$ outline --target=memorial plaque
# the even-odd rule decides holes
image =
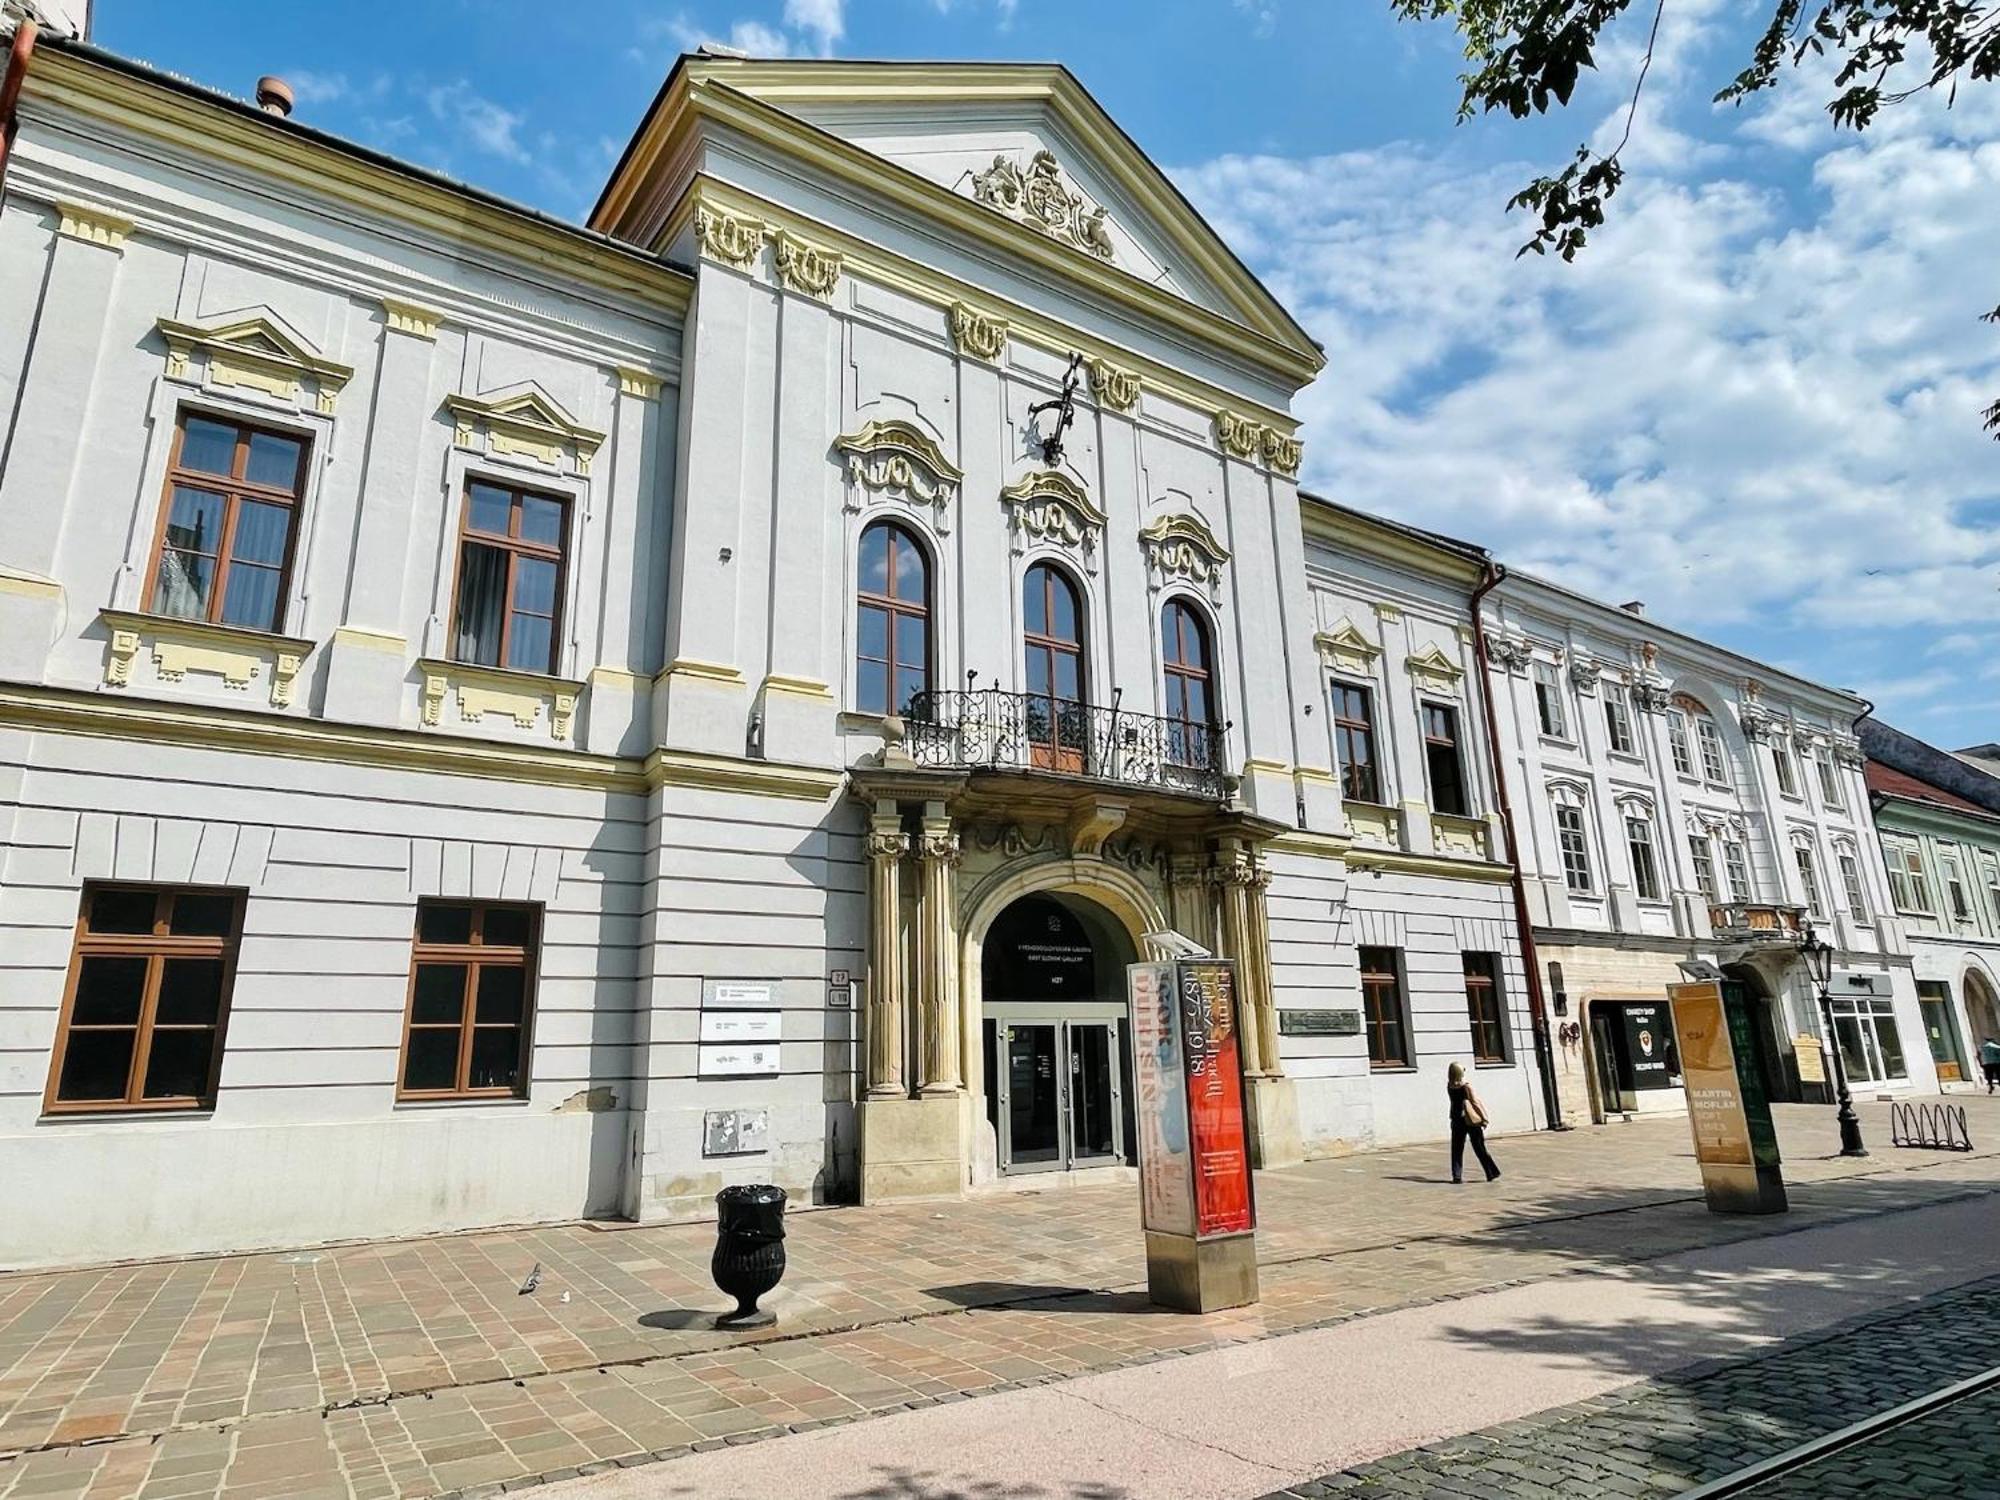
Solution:
[[[1278,1011],[1280,1035],[1297,1036],[1354,1036],[1362,1033],[1362,1015],[1358,1009],[1287,1009]]]

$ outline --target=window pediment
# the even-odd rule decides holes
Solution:
[[[1408,658],[1407,667],[1419,686],[1443,694],[1455,694],[1463,677],[1463,670],[1436,645],[1432,645]]]
[[[863,493],[877,494],[934,509],[938,532],[949,532],[951,507],[964,474],[947,459],[939,445],[914,424],[898,419],[871,420],[856,432],[836,438],[833,450],[844,455],[850,484],[846,509],[861,510]]]
[[[304,405],[310,387],[313,408],[324,415],[334,412],[338,393],[353,376],[353,367],[325,358],[308,340],[266,310],[234,315],[206,324],[161,317],[155,327],[167,345],[166,375],[172,380],[198,380],[202,385],[253,389],[296,405]],[[193,370],[197,357],[202,367],[199,378]]]
[[[1087,571],[1096,572],[1099,539],[1108,520],[1079,484],[1058,470],[1037,471],[1001,491],[1001,499],[1008,513],[1014,553],[1024,553],[1030,544],[1053,544],[1079,557]]]
[[[605,433],[583,426],[539,386],[529,382],[481,398],[456,394],[445,397],[444,408],[455,419],[454,446],[499,456],[526,457],[560,472],[568,461],[576,474],[588,476],[592,457],[605,439]]]
[[[1205,590],[1212,598],[1220,598],[1222,569],[1230,555],[1199,516],[1189,513],[1176,513],[1160,517],[1139,533],[1147,557],[1150,588],[1156,591],[1170,583],[1185,582]]]
[[[1330,629],[1319,632],[1314,638],[1314,645],[1324,665],[1331,669],[1357,676],[1372,676],[1375,662],[1381,654],[1381,648],[1366,637],[1350,620],[1344,618]]]

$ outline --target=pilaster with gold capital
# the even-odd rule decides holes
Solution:
[[[866,842],[870,876],[870,938],[867,998],[867,1097],[872,1098],[907,1098],[904,1052],[905,1014],[901,933],[901,865],[910,848],[910,836],[903,831],[900,809],[892,798],[875,803]]]
[[[960,841],[941,802],[927,802],[917,841],[921,875],[918,917],[918,1002],[921,1056],[920,1091],[927,1095],[953,1094],[961,1089],[962,1020],[959,1001],[958,966],[959,955],[956,925],[956,870],[961,857]]]

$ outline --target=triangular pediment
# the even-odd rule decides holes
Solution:
[[[299,400],[307,384],[316,389],[318,409],[331,413],[336,395],[352,377],[352,367],[325,357],[312,342],[268,308],[256,307],[199,322],[162,317],[155,326],[167,348],[167,372],[171,379],[195,379],[195,361],[201,360],[201,378],[214,385],[253,388],[284,399]]]
[[[1304,380],[1324,362],[1317,345],[1158,168],[1064,67],[1058,65],[994,63],[859,63],[798,59],[764,60],[700,55],[681,59],[591,215],[593,229],[644,241],[660,200],[650,180],[687,123],[705,115],[756,136],[760,142],[859,184],[894,186],[902,203],[916,202],[955,228],[984,223],[989,232],[1026,236],[1061,248],[1053,264],[1085,281],[1110,269],[1157,294],[1172,296],[1279,344]],[[920,179],[929,194],[904,191]]]
[[[558,467],[567,458],[579,473],[588,474],[591,458],[607,434],[582,424],[535,382],[527,381],[479,396],[456,394],[445,397],[444,408],[454,420],[456,446],[475,448],[509,456],[529,458]]]

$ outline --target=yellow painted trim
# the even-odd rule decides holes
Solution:
[[[413,227],[439,245],[471,244],[570,282],[579,282],[656,306],[679,321],[691,303],[694,277],[657,259],[618,250],[548,220],[461,193],[322,144],[261,117],[244,115],[154,81],[53,47],[38,52],[26,80],[22,105],[31,120],[55,109],[180,150],[192,150],[230,174],[289,186],[302,198],[324,198]]]
[[[1478,883],[1505,883],[1511,879],[1511,866],[1421,855],[1357,844],[1348,852],[1347,861],[1351,870],[1373,870],[1426,875]]]
[[[434,311],[397,299],[384,297],[380,300],[385,312],[387,325],[391,330],[406,333],[428,341],[435,341],[443,316]]]
[[[831,798],[843,785],[846,773],[786,763],[762,762],[662,749],[653,751],[645,760],[644,772],[648,788],[671,786],[775,796],[818,802]]]
[[[675,92],[649,115],[615,179],[607,186],[594,227],[617,222],[628,212],[691,119],[715,121],[855,185],[880,193],[903,209],[947,225],[1081,286],[1221,345],[1303,387],[1326,363],[1308,334],[1070,74],[1059,66],[968,64],[805,64],[698,58],[685,61],[675,79]],[[1167,236],[1181,260],[1219,291],[1237,316],[1225,317],[1058,240],[788,112],[800,103],[920,102],[925,101],[1016,100],[1046,103],[1090,156]]]
[[[114,249],[122,249],[127,237],[135,227],[133,222],[100,209],[64,202],[57,205],[59,212],[58,232],[63,236]]]
[[[0,572],[0,594],[12,594],[26,597],[49,598],[59,600],[63,597],[63,589],[60,584],[52,580],[12,573]]]
[[[1289,436],[1297,431],[1298,419],[1289,412],[1249,400],[1243,393],[1225,389],[1084,329],[997,295],[992,288],[971,283],[783,207],[735,185],[699,174],[655,242],[660,248],[672,244],[698,211],[705,210],[807,227],[806,232],[839,251],[847,275],[867,279],[938,308],[947,318],[960,303],[1005,322],[1007,339],[1039,348],[1066,360],[1072,352],[1115,362],[1142,377],[1144,388],[1199,412],[1231,404],[1252,414],[1269,429]]]
[[[591,669],[587,675],[587,681],[590,687],[594,688],[601,684],[635,694],[643,688],[650,687],[654,681],[652,677],[617,667],[599,666]]]
[[[712,663],[693,658],[678,658],[668,667],[666,675],[670,677],[680,677],[734,684],[745,684],[744,674],[736,667],[724,664]]]
[[[633,760],[480,741],[401,729],[362,728],[239,709],[176,703],[67,689],[0,685],[0,723],[46,731],[133,742],[166,743],[221,751],[578,788],[609,793],[642,794],[648,787],[641,765]]]
[[[834,695],[829,685],[822,681],[806,677],[780,674],[768,674],[763,681],[762,690],[767,693],[772,692],[827,702],[834,702]]]
[[[332,639],[335,644],[400,656],[408,650],[407,638],[394,633],[344,625],[335,629]]]
[[[641,400],[653,400],[659,396],[663,382],[662,378],[649,372],[630,367],[620,366],[617,371],[620,393]]]
[[[1294,773],[1300,780],[1336,786],[1340,784],[1339,778],[1329,771],[1303,766],[1294,767]]]
[[[1404,531],[1375,523],[1373,519],[1334,509],[1303,496],[1300,503],[1302,528],[1308,542],[1318,542],[1337,552],[1355,552],[1429,576],[1470,588],[1482,578],[1481,564],[1442,547],[1428,545]],[[1385,620],[1401,616],[1397,606],[1377,604],[1377,611]]]
[[[1286,853],[1318,858],[1347,859],[1354,841],[1348,836],[1298,830],[1280,834],[1264,846],[1267,851]]]
[[[1244,760],[1241,768],[1242,774],[1246,776],[1259,773],[1265,773],[1277,775],[1289,775],[1295,769],[1287,762],[1252,758]]]

